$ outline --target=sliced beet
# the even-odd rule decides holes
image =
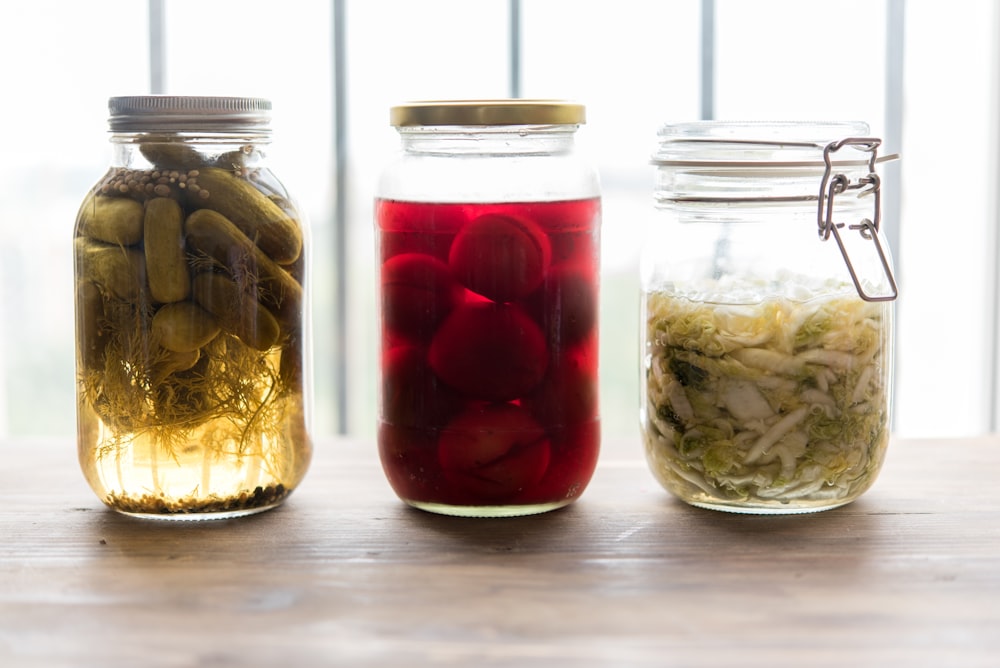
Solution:
[[[408,501],[436,501],[440,495],[441,474],[437,454],[437,433],[432,430],[404,427],[386,423],[381,423],[378,428],[377,438],[379,455],[382,467],[392,488],[401,499]]]
[[[561,427],[594,421],[599,417],[599,390],[596,363],[586,358],[585,354],[589,349],[588,345],[567,351],[552,360],[545,377],[538,387],[520,401],[545,428]]]
[[[456,278],[469,289],[498,302],[510,301],[526,296],[540,285],[551,260],[550,240],[540,228],[529,220],[496,214],[486,214],[470,222],[456,235],[449,252],[449,263]]]
[[[509,401],[530,392],[543,378],[549,362],[549,354],[543,334],[537,324],[518,306],[485,301],[465,304],[456,308],[440,326],[430,344],[429,359],[431,369],[445,382],[469,398],[491,401]]]
[[[438,379],[428,364],[426,348],[405,344],[386,349],[382,359],[382,381],[381,414],[383,420],[393,425],[419,427],[437,427],[442,425],[463,408],[463,399],[457,392]]]
[[[447,265],[443,261],[423,253],[405,253],[391,257],[382,265],[381,282],[382,316],[384,327],[419,340],[428,340],[437,325],[445,318],[461,298],[463,289],[453,278]]]
[[[597,280],[593,268],[583,263],[564,262],[551,267],[541,287],[524,300],[525,308],[542,326],[551,345],[563,345],[580,341],[590,336],[596,329],[599,308]]]
[[[520,504],[549,503],[555,501],[566,501],[579,497],[589,484],[597,465],[600,450],[601,434],[600,421],[595,421],[579,423],[573,426],[549,431],[551,452],[550,463],[544,475],[537,483],[510,501]]]
[[[469,500],[470,504],[513,496],[535,485],[545,474],[550,462],[550,442],[544,429],[522,408],[513,404],[489,404],[464,411],[446,426],[439,439],[438,454],[441,466],[447,479],[476,497]]]

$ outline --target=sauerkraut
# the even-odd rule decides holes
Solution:
[[[869,487],[880,469],[889,437],[888,413],[890,387],[889,304],[862,301],[853,290],[810,293],[800,289],[794,297],[784,296],[749,304],[724,304],[704,298],[692,299],[665,292],[649,292],[644,296],[646,320],[646,358],[642,418],[647,457],[654,474],[668,490],[692,504],[746,512],[800,512],[837,506],[854,499]]]

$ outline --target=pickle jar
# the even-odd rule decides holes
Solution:
[[[307,255],[303,218],[289,193],[267,165],[266,150],[270,142],[270,102],[259,98],[140,96],[109,99],[112,160],[109,169],[84,198],[74,226],[78,455],[86,479],[104,504],[125,514],[162,519],[227,518],[259,512],[279,505],[300,482],[309,466],[312,449],[307,419],[311,397],[305,288]]]
[[[669,492],[691,505],[732,512],[776,514],[818,511],[847,504],[869,489],[880,471],[889,441],[893,358],[893,301],[897,294],[890,250],[880,229],[882,184],[878,171],[882,162],[896,157],[877,155],[881,142],[864,123],[730,123],[705,121],[662,126],[655,154],[655,204],[641,258],[641,430],[650,471]]]
[[[497,100],[418,102],[392,107],[389,120],[399,133],[400,150],[383,169],[377,188],[375,219],[379,282],[380,380],[378,410],[378,445],[383,469],[392,488],[404,502],[426,511],[463,516],[494,517],[543,513],[569,504],[582,493],[593,475],[600,445],[598,398],[598,309],[601,202],[598,174],[576,146],[576,132],[586,118],[583,105],[557,100]]]

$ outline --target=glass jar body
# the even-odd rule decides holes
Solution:
[[[437,513],[471,516],[508,516],[545,512],[568,504],[582,493],[594,472],[601,438],[598,405],[598,322],[600,196],[597,172],[574,151],[574,127],[401,128],[402,152],[383,172],[376,200],[377,253],[380,267],[380,378],[378,442],[383,469],[396,494],[410,505]]]
[[[893,349],[893,307],[891,301],[869,301],[861,298],[836,243],[818,234],[816,198],[768,197],[788,186],[791,176],[768,170],[763,178],[742,166],[742,175],[728,175],[740,184],[697,197],[677,196],[678,185],[689,181],[675,172],[688,167],[660,166],[659,203],[642,256],[641,391],[640,421],[648,464],[655,477],[671,493],[692,505],[735,512],[780,514],[817,511],[849,503],[870,488],[881,469],[889,439]],[[845,198],[837,207],[838,220],[853,222],[872,217],[871,198]],[[877,285],[884,269],[862,247],[852,253],[857,273]],[[821,170],[804,178],[819,190]],[[732,189],[741,192],[735,200],[725,197]]]
[[[76,305],[78,453],[84,475],[101,501],[126,514],[167,519],[225,518],[259,512],[280,504],[306,474],[312,451],[307,415],[311,395],[305,289],[308,253],[303,220],[291,196],[265,163],[263,136],[205,132],[113,133],[114,162],[83,201],[74,228]]]

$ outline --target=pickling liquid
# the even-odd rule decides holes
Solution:
[[[475,516],[502,516],[543,512],[568,504],[582,493],[594,472],[600,444],[598,381],[599,198],[572,201],[480,204],[426,203],[380,200],[376,202],[380,266],[381,378],[378,439],[380,457],[388,480],[399,497],[413,506],[440,513]]]
[[[264,511],[279,504],[303,479],[312,451],[305,415],[306,387],[302,235],[298,212],[264,169],[233,170],[230,154],[215,158],[180,143],[140,145],[140,151],[150,160],[183,161],[186,171],[113,167],[82,203],[75,228],[78,455],[86,479],[102,502],[122,513],[164,519],[202,519],[231,517]]]
[[[253,382],[254,411],[248,405],[244,418],[237,414],[212,417],[217,412],[206,399],[196,402],[202,414],[193,411],[185,420],[154,422],[156,404],[151,404],[146,423],[133,430],[107,416],[103,419],[83,397],[78,407],[79,457],[88,482],[102,501],[121,513],[155,518],[188,520],[233,517],[265,511],[280,504],[304,477],[311,458],[311,444],[307,433],[301,393],[291,391],[280,396],[268,385],[275,377],[267,373]]]

